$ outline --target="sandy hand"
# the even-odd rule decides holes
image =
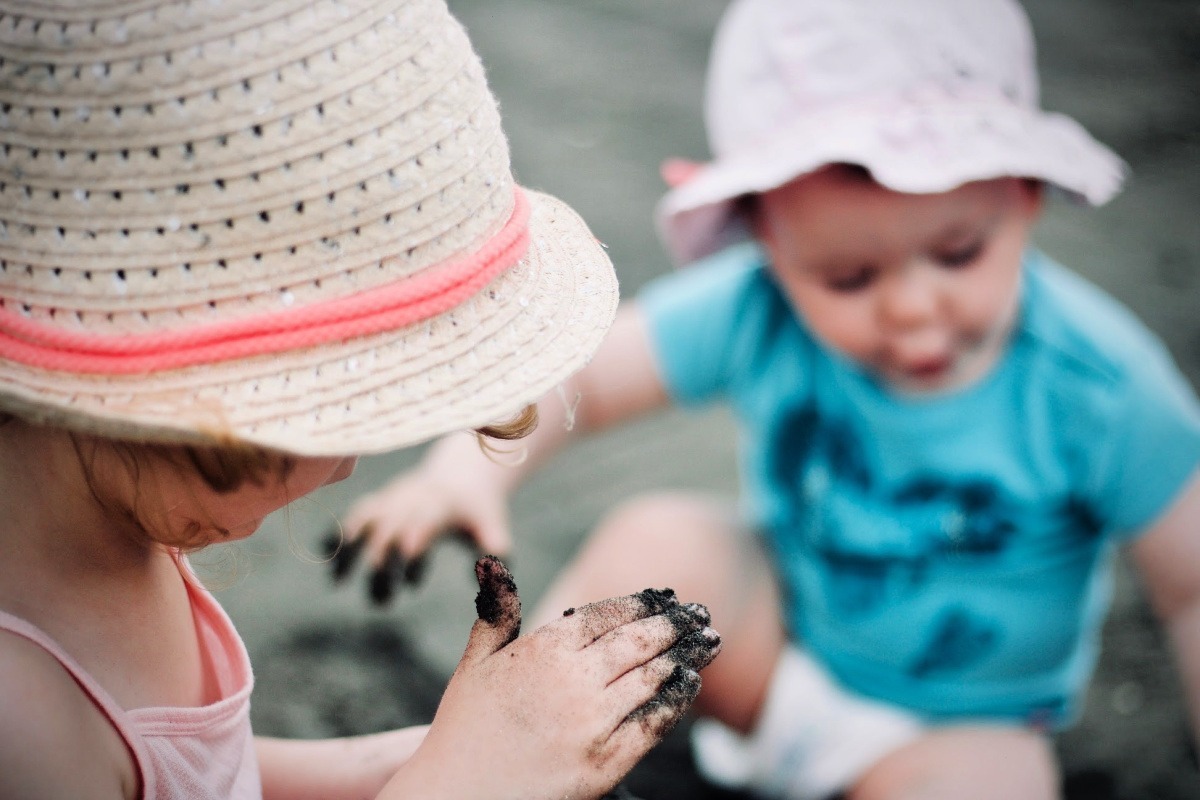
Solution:
[[[484,557],[475,564],[480,590],[476,603],[479,614],[464,654],[450,682],[424,744],[397,781],[407,787],[421,787],[420,797],[437,797],[594,800],[608,791],[681,719],[700,689],[699,671],[720,651],[720,637],[708,626],[709,616],[701,605],[681,605],[670,590],[651,590],[586,605],[525,636],[520,636],[520,601],[511,574],[497,558]]]

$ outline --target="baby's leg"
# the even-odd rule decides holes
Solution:
[[[1060,778],[1057,763],[1047,737],[1030,730],[1016,727],[963,725],[933,730],[886,756],[876,763],[846,796],[848,800],[1007,800],[1051,800],[1059,797]]]
[[[722,653],[702,672],[702,691],[695,705],[696,710],[744,733],[753,727],[784,642],[779,599],[774,576],[756,538],[739,526],[730,508],[700,496],[689,494],[658,494],[636,499],[617,508],[599,526],[541,600],[531,619],[535,627],[562,614],[565,609],[601,598],[627,594],[647,588],[672,588],[683,602],[702,602],[712,614],[712,625],[723,637]]]

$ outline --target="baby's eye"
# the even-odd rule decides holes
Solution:
[[[936,253],[934,257],[942,266],[953,269],[969,266],[979,259],[985,248],[985,240],[979,239],[963,247],[959,247]]]
[[[826,280],[827,287],[834,292],[848,294],[863,290],[872,284],[876,276],[876,270],[869,267],[864,267],[855,271],[829,276]]]

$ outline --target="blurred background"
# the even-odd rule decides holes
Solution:
[[[668,156],[707,157],[701,122],[702,85],[709,42],[725,0],[449,0],[481,53],[509,135],[518,181],[562,197],[578,210],[609,249],[626,297],[670,266],[652,227],[652,208],[663,192],[657,165]],[[1200,3],[1186,0],[1026,0],[1039,48],[1044,107],[1072,115],[1129,162],[1134,174],[1124,194],[1098,212],[1052,202],[1035,236],[1041,247],[1124,301],[1164,338],[1194,386],[1200,379]],[[260,734],[309,737],[362,733],[429,721],[474,617],[473,554],[456,542],[435,549],[421,586],[404,590],[385,610],[369,606],[362,577],[333,587],[318,543],[351,501],[417,460],[418,449],[364,460],[353,478],[277,513],[250,541],[201,553],[196,565],[241,629],[255,665],[254,724]],[[518,542],[510,563],[528,609],[605,509],[637,491],[655,487],[692,487],[732,495],[736,490],[732,425],[726,414],[670,412],[579,444],[526,484],[514,498],[513,519]],[[1200,798],[1200,781],[1174,668],[1132,573],[1122,568],[1101,667],[1082,724],[1057,742],[1066,769],[1068,797],[1078,800]],[[633,772],[627,786],[644,799],[729,797],[698,782],[686,747],[685,724]]]

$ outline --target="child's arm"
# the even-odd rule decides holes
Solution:
[[[354,541],[368,531],[366,553],[369,564],[381,566],[388,546],[395,545],[406,562],[420,555],[439,534],[454,528],[465,530],[484,552],[504,555],[512,545],[507,516],[509,494],[523,479],[562,448],[573,435],[595,431],[665,405],[668,400],[658,370],[644,317],[634,303],[623,303],[615,323],[591,363],[538,403],[539,424],[531,435],[512,443],[498,443],[499,454],[485,454],[472,434],[455,434],[434,442],[419,465],[355,503],[344,519],[347,541]]]
[[[1200,742],[1200,472],[1193,475],[1184,491],[1162,518],[1135,542],[1132,551],[1150,598],[1172,641],[1190,708],[1193,737]]]
[[[520,638],[520,602],[510,574],[497,559],[483,558],[475,566],[481,589],[476,605],[480,615],[431,726],[350,739],[301,742],[261,739],[257,741],[266,800],[315,800],[323,797],[478,799],[519,797],[528,800],[590,800],[609,790],[681,718],[700,689],[698,673],[720,650],[720,640],[708,626],[706,610],[683,605],[666,593],[648,592],[591,603]]]
[[[359,798],[374,798],[397,770],[410,758],[422,741],[429,726],[418,726],[378,734],[322,740],[290,740],[256,736],[256,748],[263,786],[263,800],[301,800],[334,797]]]

